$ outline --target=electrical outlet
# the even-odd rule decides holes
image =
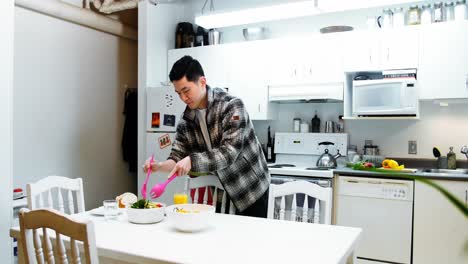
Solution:
[[[409,140],[408,143],[408,154],[417,154],[417,142],[414,140]]]

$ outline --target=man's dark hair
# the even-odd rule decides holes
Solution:
[[[198,81],[199,77],[204,76],[204,72],[201,64],[190,56],[186,55],[174,63],[174,64],[170,72],[169,77],[171,82],[180,80],[185,76],[188,81],[193,82]]]

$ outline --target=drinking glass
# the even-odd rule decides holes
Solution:
[[[175,193],[174,194],[174,204],[187,204],[188,202],[188,196],[186,192],[177,192]]]
[[[116,200],[105,200],[103,201],[104,211],[104,217],[106,221],[112,220],[116,220],[118,215],[118,204]]]

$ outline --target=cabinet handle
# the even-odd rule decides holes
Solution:
[[[467,206],[468,208],[468,190],[465,190],[465,206]]]
[[[387,50],[387,60],[389,63],[390,59],[390,57],[389,59],[390,55],[390,51],[388,47]]]
[[[262,105],[258,104],[258,111],[260,114],[261,110],[261,106]]]

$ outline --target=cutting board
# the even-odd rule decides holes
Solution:
[[[413,173],[417,172],[417,169],[406,168],[402,169],[395,169],[387,168],[379,167],[381,168],[376,168],[377,171],[387,172],[402,173]]]

